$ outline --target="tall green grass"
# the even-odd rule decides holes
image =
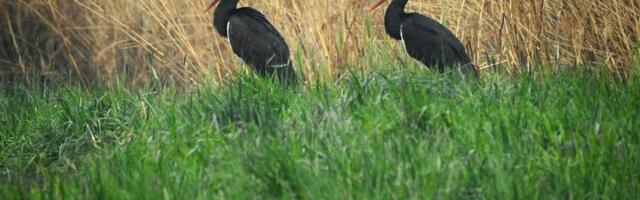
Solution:
[[[78,89],[30,91],[26,89],[0,96],[0,199],[35,198],[123,199],[300,198],[345,199],[435,198],[540,199],[637,199],[640,188],[640,83],[637,76],[620,83],[611,73],[592,71],[567,71],[518,77],[487,74],[480,80],[463,82],[453,77],[404,66],[370,71],[354,71],[333,82],[323,81],[310,82],[304,87],[284,88],[270,81],[249,76],[241,76],[221,86],[204,84],[183,90],[151,88],[135,92],[118,87],[110,90],[95,89],[88,93]]]

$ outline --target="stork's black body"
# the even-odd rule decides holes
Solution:
[[[437,67],[438,70],[444,71],[446,67],[459,67],[460,71],[466,75],[471,74],[477,77],[477,71],[471,60],[467,54],[463,45],[460,41],[451,31],[441,24],[434,20],[418,13],[406,13],[404,10],[408,0],[393,0],[385,14],[385,28],[387,33],[393,38],[397,40],[401,40],[408,54],[430,68]],[[373,9],[381,4],[385,0],[381,0]]]
[[[297,82],[297,77],[290,59],[290,53],[287,44],[281,35],[262,13],[252,8],[246,7],[240,8],[236,8],[239,0],[221,0],[219,5],[216,8],[213,15],[213,25],[216,31],[222,36],[228,38],[229,42],[234,53],[259,74],[265,76],[270,76],[274,74],[282,81],[289,82]],[[218,1],[214,1],[211,6]]]

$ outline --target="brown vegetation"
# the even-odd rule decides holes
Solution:
[[[176,0],[0,0],[0,74],[2,80],[20,79],[29,82],[36,75],[51,80],[63,80],[68,73],[83,83],[110,83],[119,78],[126,78],[127,82],[137,85],[151,81],[171,81],[177,83],[189,83],[208,76],[220,81],[229,75],[230,70],[239,66],[225,40],[211,30],[210,13],[204,13],[205,0],[192,1]],[[640,3],[635,0],[576,0],[572,1],[550,0],[414,0],[409,3],[408,10],[421,12],[446,24],[471,49],[474,60],[483,69],[502,67],[515,74],[551,63],[599,67],[605,67],[624,78],[640,37]],[[319,78],[321,74],[334,75],[348,68],[367,68],[366,60],[371,53],[386,54],[392,57],[399,51],[398,43],[386,36],[382,27],[383,9],[369,14],[365,9],[370,2],[363,0],[265,0],[241,1],[241,5],[254,7],[262,11],[285,36],[294,55],[302,62],[301,68],[309,78]]]

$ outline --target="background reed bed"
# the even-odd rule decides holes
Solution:
[[[88,85],[99,83],[109,85],[121,79],[134,86],[142,86],[151,82],[187,84],[206,79],[227,80],[233,70],[242,69],[225,40],[212,30],[210,13],[203,12],[206,1],[152,0],[2,0],[0,4],[0,80],[6,85],[16,82],[53,82],[70,81]],[[495,69],[505,70],[514,75],[543,69],[567,66],[597,68],[606,68],[621,79],[627,78],[630,64],[637,51],[640,29],[640,2],[633,0],[611,0],[605,1],[579,0],[571,1],[549,0],[458,0],[414,0],[409,3],[408,10],[421,12],[447,25],[465,44],[476,62],[485,74]],[[241,1],[239,5],[254,7],[262,11],[287,39],[297,68],[305,73],[307,79],[332,79],[349,69],[357,70],[393,64],[395,59],[371,59],[403,57],[399,44],[386,36],[383,26],[383,9],[368,13],[365,8],[372,2],[359,0],[305,0],[271,0],[267,1]]]

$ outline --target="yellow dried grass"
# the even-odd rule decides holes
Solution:
[[[0,31],[0,41],[4,46],[0,53],[1,73],[29,77],[35,70],[44,76],[57,77],[65,71],[75,74],[82,82],[102,82],[111,83],[119,76],[127,76],[128,81],[136,85],[154,81],[170,80],[176,83],[190,83],[209,76],[222,81],[239,63],[228,46],[227,41],[212,30],[210,13],[201,12],[207,2],[203,0],[192,1],[174,0],[115,0],[105,1],[91,0],[5,0],[0,3]],[[640,29],[640,3],[635,0],[578,0],[572,1],[550,0],[414,0],[409,3],[408,10],[420,12],[445,23],[472,50],[472,57],[481,68],[503,67],[515,74],[553,63],[599,67],[605,67],[624,78],[634,50],[638,44]],[[286,38],[294,55],[301,55],[302,68],[307,77],[314,78],[320,73],[337,74],[351,67],[366,68],[365,62],[371,47],[384,47],[376,53],[393,56],[393,52],[383,52],[382,49],[399,49],[397,43],[386,36],[382,26],[383,9],[369,14],[365,9],[370,2],[359,0],[275,0],[263,1],[241,1],[241,6],[251,6],[262,11]],[[368,18],[375,27],[370,35],[365,25]]]

